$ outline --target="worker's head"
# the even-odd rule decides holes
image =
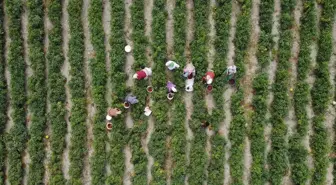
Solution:
[[[133,79],[137,79],[138,78],[138,74],[136,72],[133,76]]]
[[[208,75],[206,75],[206,82],[208,85],[212,83],[213,81],[213,79]]]
[[[177,92],[177,89],[174,87],[172,87],[172,91],[175,92]]]
[[[107,115],[106,118],[109,122],[110,121],[112,120],[112,117],[109,115]]]

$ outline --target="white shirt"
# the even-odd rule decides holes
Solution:
[[[233,66],[229,66],[227,69],[228,76],[229,75],[236,73],[236,67],[234,64]]]

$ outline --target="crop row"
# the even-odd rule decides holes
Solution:
[[[286,0],[281,2],[280,26],[279,30],[280,34],[278,59],[278,63],[276,72],[275,77],[275,82],[273,86],[274,98],[271,108],[271,121],[273,128],[271,134],[272,145],[270,154],[269,154],[270,176],[270,180],[272,184],[281,184],[282,178],[285,174],[288,168],[287,149],[287,144],[286,140],[287,128],[286,124],[284,122],[284,118],[288,115],[289,97],[288,98],[289,73],[288,71],[290,66],[289,61],[291,56],[292,38],[292,34],[291,29],[294,23],[294,19],[292,15],[295,5],[295,0]]]
[[[212,115],[210,118],[211,127],[215,133],[211,141],[212,148],[211,149],[210,163],[208,169],[209,174],[208,177],[208,184],[222,184],[224,177],[224,166],[223,166],[225,158],[225,148],[226,142],[223,136],[219,133],[220,125],[224,121],[225,117],[225,112],[223,108],[224,102],[223,92],[225,84],[224,78],[223,74],[227,64],[226,60],[228,52],[228,44],[230,25],[231,27],[230,21],[232,10],[232,4],[230,0],[221,0],[217,1],[218,5],[214,10],[214,18],[216,26],[216,36],[214,44],[216,49],[216,54],[214,62],[214,72],[218,76],[214,82],[216,87],[214,88],[212,92],[215,102],[215,106],[213,110]]]
[[[9,167],[8,168],[8,179],[11,184],[21,184],[23,179],[23,174],[24,170],[23,166],[22,157],[24,151],[27,138],[26,117],[26,104],[27,96],[26,98],[25,79],[25,63],[23,55],[23,39],[21,33],[21,18],[23,10],[23,6],[22,2],[18,0],[12,1],[6,1],[5,6],[6,13],[8,16],[8,25],[9,29],[8,34],[11,40],[8,51],[8,65],[9,71],[11,75],[10,88],[11,89],[10,94],[10,103],[12,107],[13,111],[11,117],[13,121],[13,125],[9,132],[7,140],[8,156]]]
[[[28,150],[30,154],[30,161],[29,169],[28,184],[42,184],[45,170],[44,166],[43,161],[45,155],[44,146],[44,131],[46,127],[46,113],[47,109],[46,104],[47,97],[46,78],[46,62],[44,52],[44,26],[43,19],[44,13],[42,3],[43,5],[43,1],[41,0],[36,1],[28,0],[27,3],[29,13],[28,16],[28,35],[29,55],[29,59],[31,62],[31,67],[33,72],[33,76],[29,78],[28,85],[30,93],[28,99],[28,105],[30,109],[31,113],[30,139],[28,145]]]
[[[127,77],[124,71],[124,64],[126,60],[124,49],[125,44],[124,31],[123,32],[124,27],[125,11],[124,0],[110,0],[111,12],[111,33],[110,44],[112,49],[110,53],[111,59],[111,79],[113,86],[112,104],[115,108],[116,105],[119,109],[121,104],[120,98],[125,96],[126,86],[125,82]],[[107,184],[114,184],[119,185],[123,183],[123,178],[125,167],[124,163],[125,159],[123,151],[127,137],[125,123],[124,118],[125,118],[124,114],[120,114],[117,118],[113,119],[113,126],[110,143],[111,149],[109,159],[111,170],[111,176],[109,176],[107,180]]]
[[[1,0],[0,3],[0,34],[0,185],[4,185],[5,183],[5,163],[6,149],[4,141],[4,136],[5,128],[7,121],[7,104],[8,106],[7,97],[7,84],[5,76],[5,44],[4,19],[3,0]]]
[[[207,157],[205,149],[207,135],[205,129],[202,129],[201,125],[202,121],[209,121],[208,113],[204,99],[204,87],[199,83],[201,80],[201,76],[205,74],[207,69],[207,43],[209,28],[208,18],[209,12],[209,1],[205,2],[198,1],[194,1],[194,9],[195,27],[194,38],[191,43],[192,62],[196,69],[198,75],[196,75],[195,80],[193,98],[192,102],[194,107],[193,110],[192,117],[189,123],[194,136],[194,139],[189,142],[191,142],[190,161],[190,165],[188,169],[189,180],[189,184],[203,184],[203,182],[206,178],[205,170],[207,161]]]
[[[107,75],[105,57],[104,33],[103,26],[102,11],[103,5],[101,0],[93,0],[90,2],[89,17],[89,25],[91,33],[91,40],[94,50],[94,56],[90,59],[90,63],[92,78],[92,91],[94,103],[96,110],[94,118],[93,132],[94,138],[93,146],[94,152],[91,161],[91,166],[92,184],[104,184],[106,178],[105,173],[106,153],[105,148],[105,144],[107,136],[105,132],[105,125],[104,123],[106,110],[107,108],[107,103],[105,99],[107,79]]]
[[[333,45],[332,38],[332,30],[333,22],[335,14],[335,1],[331,0],[326,0],[319,2],[322,8],[319,26],[320,30],[320,35],[318,43],[317,66],[316,65],[315,76],[316,78],[311,91],[312,101],[312,107],[315,115],[312,122],[313,126],[313,133],[311,142],[311,146],[313,155],[314,163],[314,170],[312,178],[312,184],[325,184],[326,179],[327,169],[329,165],[329,159],[327,155],[330,150],[330,144],[328,141],[328,134],[325,125],[325,114],[327,110],[328,105],[332,95],[331,93],[332,85],[329,78],[330,74],[329,72],[328,65],[332,52]]]
[[[253,81],[253,85],[254,95],[252,101],[253,109],[254,111],[251,116],[252,120],[251,129],[249,135],[251,142],[252,165],[251,170],[251,175],[250,184],[264,184],[266,180],[265,160],[265,156],[266,142],[264,138],[264,131],[266,123],[267,103],[267,99],[269,92],[268,88],[269,84],[268,79],[269,79],[267,71],[262,69],[267,69],[268,66],[271,59],[270,54],[273,45],[272,38],[272,26],[273,22],[272,20],[272,16],[274,9],[274,0],[270,0],[266,1],[261,1],[259,9],[259,21],[260,31],[257,54],[258,63],[261,70],[257,71],[257,75]]]
[[[64,76],[62,75],[61,70],[64,61],[64,57],[62,47],[62,32],[61,19],[62,3],[59,1],[52,1],[47,3],[48,12],[48,16],[50,20],[53,27],[49,32],[49,47],[47,52],[48,70],[48,94],[51,107],[50,112],[48,118],[50,121],[52,133],[50,138],[51,146],[51,150],[52,154],[50,163],[48,165],[50,169],[50,184],[54,185],[59,184],[65,184],[66,181],[62,172],[62,160],[63,152],[65,144],[65,137],[67,125],[65,120],[66,108],[65,110],[66,101],[65,88],[64,88],[66,80]]]
[[[243,100],[244,102],[244,92],[243,87],[240,83],[241,78],[245,75],[245,69],[244,64],[246,60],[247,50],[249,44],[250,36],[251,24],[251,20],[252,0],[247,0],[243,2],[239,2],[241,9],[241,13],[237,19],[236,32],[236,36],[234,41],[235,49],[235,65],[237,66],[238,70],[236,81],[237,90],[235,94],[231,98],[231,108],[230,108],[233,118],[230,124],[229,138],[231,142],[231,154],[229,161],[230,167],[230,171],[233,184],[242,184],[242,177],[244,169],[243,157],[244,153],[246,132],[246,121],[244,115]]]
[[[149,150],[154,159],[154,163],[152,171],[153,180],[153,184],[158,185],[162,184],[166,184],[166,179],[165,162],[168,155],[168,151],[166,145],[167,136],[172,133],[168,127],[168,112],[171,106],[167,103],[166,94],[166,75],[165,71],[166,45],[166,29],[165,23],[167,19],[167,13],[165,7],[166,0],[154,0],[153,13],[152,32],[153,42],[152,46],[153,54],[153,59],[155,63],[153,70],[155,76],[154,76],[152,80],[152,84],[155,90],[152,97],[154,104],[153,109],[153,113],[155,120],[155,130],[151,137],[151,141],[149,146]]]
[[[148,82],[147,80],[135,80],[134,86],[132,92],[137,98],[140,101],[131,108],[131,114],[134,124],[131,133],[130,143],[132,151],[132,162],[134,166],[134,172],[132,181],[134,185],[138,184],[141,185],[147,183],[147,158],[141,142],[142,137],[146,134],[147,122],[148,120],[143,113],[146,103],[147,98],[146,89]],[[138,71],[143,67],[148,65],[145,54],[148,41],[145,35],[144,6],[145,6],[144,1],[140,0],[141,1],[134,1],[131,7],[131,17],[133,31],[132,36],[134,43],[133,50],[133,54],[135,61],[132,67],[134,71]]]
[[[307,162],[308,152],[306,147],[304,146],[303,141],[307,135],[309,120],[306,108],[308,104],[309,99],[309,84],[306,82],[312,59],[311,56],[311,46],[316,39],[317,35],[317,30],[316,28],[317,24],[315,4],[315,1],[311,0],[306,0],[302,2],[304,3],[303,10],[301,19],[300,38],[300,47],[298,64],[297,71],[297,82],[294,93],[294,106],[296,118],[298,123],[296,127],[297,131],[289,140],[289,161],[291,165],[292,175],[292,179],[295,184],[305,184],[308,179],[310,174]]]
[[[83,58],[85,50],[84,41],[84,34],[83,25],[81,19],[81,14],[82,10],[83,2],[78,0],[70,0],[68,6],[70,31],[69,50],[68,56],[71,69],[70,72],[71,79],[69,83],[72,104],[70,121],[71,125],[71,143],[69,156],[71,164],[69,172],[71,184],[80,184],[82,183],[81,179],[83,170],[83,159],[87,153],[85,148],[86,142],[86,119],[87,115],[86,102],[85,89],[84,58]]]
[[[172,134],[171,132],[172,140],[171,138],[172,154],[172,167],[171,184],[176,185],[183,184],[185,180],[186,174],[186,163],[187,165],[186,156],[186,134],[185,121],[186,109],[183,102],[182,93],[177,93],[174,97],[174,106],[171,112]],[[174,59],[182,66],[186,63],[184,52],[185,47],[186,27],[187,22],[186,17],[186,0],[176,0],[175,8],[173,12],[174,26]],[[184,83],[180,75],[180,70],[173,73],[173,82],[179,87],[184,87]],[[177,89],[182,92],[184,89]]]

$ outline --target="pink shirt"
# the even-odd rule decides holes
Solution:
[[[138,71],[136,72],[137,76],[138,81],[139,80],[143,79],[147,76],[145,72],[142,70],[140,71]]]

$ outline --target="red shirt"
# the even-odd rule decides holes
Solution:
[[[207,72],[205,76],[209,75],[210,77],[210,78],[214,79],[215,76],[214,72],[210,71],[208,72]]]
[[[139,80],[143,79],[147,76],[145,72],[142,70],[140,71],[138,71],[136,72],[137,76],[138,81]]]

